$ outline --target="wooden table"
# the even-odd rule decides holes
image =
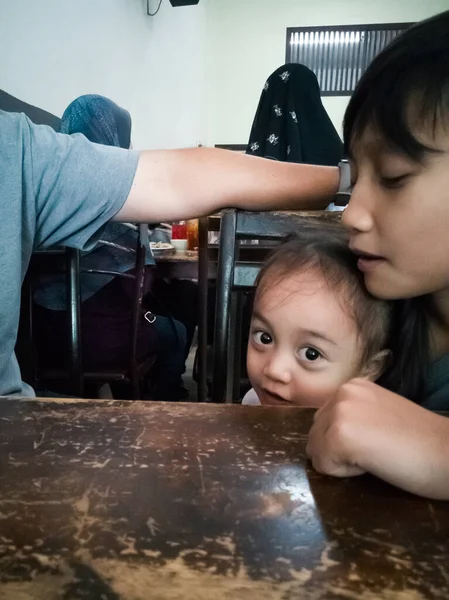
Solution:
[[[200,280],[200,273],[198,252],[191,251],[186,254],[175,254],[164,256],[159,256],[155,258],[157,268],[155,272],[156,276],[172,279],[185,279]],[[249,244],[240,248],[240,256],[243,261],[259,263],[264,260],[274,248],[272,245],[263,244],[251,245]],[[208,246],[207,275],[207,280],[216,280],[217,276],[218,250],[218,244],[212,244]]]
[[[449,515],[447,503],[430,502],[404,493],[368,476],[340,481],[318,475],[306,463],[304,448],[313,413],[310,409],[87,401],[44,401],[3,400],[0,404],[0,600],[294,600],[412,600],[449,598]]]

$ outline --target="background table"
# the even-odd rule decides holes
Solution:
[[[368,476],[343,481],[320,476],[307,466],[304,451],[313,411],[308,409],[83,401],[0,401],[0,599],[5,600],[87,599],[92,600],[296,600],[382,600],[448,599],[449,595],[449,515],[447,503],[430,502],[404,493]]]
[[[171,279],[187,279],[198,280],[199,276],[199,271],[198,252],[191,251],[185,254],[176,253],[171,255],[163,256],[159,256],[155,258],[157,268],[155,272],[155,276]],[[216,263],[211,266],[209,277],[212,279],[216,279]]]

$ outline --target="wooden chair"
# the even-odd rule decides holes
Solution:
[[[22,296],[26,306],[26,312],[21,324],[26,333],[20,337],[28,339],[28,357],[22,370],[36,389],[42,382],[56,382],[65,381],[69,383],[70,393],[78,397],[83,397],[85,384],[94,384],[99,387],[104,383],[128,383],[132,388],[133,399],[141,398],[140,383],[143,377],[155,362],[155,355],[150,355],[141,361],[137,361],[137,347],[139,327],[142,311],[142,302],[146,271],[145,258],[149,246],[148,225],[141,225],[138,229],[139,234],[135,252],[135,268],[133,274],[98,269],[85,271],[93,276],[97,274],[105,274],[134,280],[133,302],[130,339],[130,357],[128,363],[121,368],[93,371],[84,370],[82,360],[80,301],[80,254],[78,250],[67,248],[65,252],[65,269],[67,285],[67,320],[69,347],[68,369],[40,369],[34,348],[33,329],[33,280],[32,273],[27,277]]]
[[[249,253],[245,258],[244,251],[249,249],[241,244],[242,240],[267,240],[279,242],[292,232],[305,231],[319,220],[333,224],[340,220],[342,213],[321,211],[307,212],[255,212],[237,211],[233,209],[224,211],[221,223],[217,279],[217,293],[215,313],[212,394],[212,401],[219,403],[232,401],[240,402],[241,328],[241,292],[254,288],[255,280],[267,254],[267,249],[262,246],[259,253],[255,252],[249,261]]]

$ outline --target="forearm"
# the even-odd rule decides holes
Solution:
[[[338,477],[357,476],[364,472],[368,472],[396,486],[415,494],[434,499],[449,500],[449,419],[431,412],[418,405],[367,380],[354,379],[340,387],[334,398],[317,411],[309,435],[307,453],[314,467],[320,472]]]
[[[230,207],[249,210],[301,209],[310,210],[325,208],[338,190],[339,168],[286,163],[247,156],[234,152],[208,148],[142,152],[131,192],[123,208],[117,216],[116,220],[151,222],[158,222],[162,220],[176,220],[210,214],[223,208]]]
[[[415,429],[404,429],[396,438],[378,439],[377,451],[370,451],[368,456],[365,452],[366,448],[361,450],[361,465],[364,469],[398,487],[410,492],[427,498],[443,500],[449,500],[449,419],[421,409],[421,420]]]

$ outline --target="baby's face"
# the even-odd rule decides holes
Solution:
[[[275,276],[272,283],[268,280],[256,297],[253,311],[247,357],[247,365],[250,381],[263,405],[291,405],[319,407],[333,397],[340,385],[354,377],[360,376],[360,362],[361,350],[355,321],[342,307],[344,300],[336,298],[336,292],[329,288],[322,275],[310,271],[286,276],[281,282]]]

